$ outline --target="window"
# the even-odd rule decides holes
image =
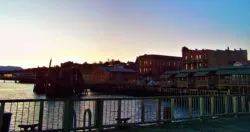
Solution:
[[[152,65],[152,61],[150,59],[149,64],[150,65]]]
[[[185,68],[187,71],[188,67],[188,64],[184,65],[186,66]]]
[[[196,55],[196,59],[198,60],[199,59],[199,55]]]
[[[187,54],[185,57],[185,60],[189,59],[188,58]]]
[[[191,64],[191,70],[193,70],[193,64]]]

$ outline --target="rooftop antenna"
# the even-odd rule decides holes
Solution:
[[[49,64],[49,68],[50,68],[52,63],[52,59],[51,57]]]

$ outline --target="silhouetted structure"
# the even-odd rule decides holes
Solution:
[[[91,81],[97,83],[103,82],[116,83],[116,84],[123,83],[135,83],[138,77],[138,75],[136,71],[132,69],[125,68],[122,66],[113,66],[111,67],[100,67],[93,70],[91,77]]]
[[[84,92],[84,81],[82,77],[82,75],[78,67],[71,67],[73,66],[69,64],[66,65],[62,65],[62,67],[56,67],[48,69],[48,71],[46,72],[38,72],[36,77],[36,81],[34,89],[34,93],[35,92],[39,94],[44,94],[49,97],[61,97],[70,96],[74,94],[82,94],[80,93]]]

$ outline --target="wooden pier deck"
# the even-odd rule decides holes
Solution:
[[[249,119],[250,121],[250,116],[239,116],[241,117],[221,118],[215,119],[211,119],[200,121],[201,120],[194,121],[182,122],[166,124],[160,126],[152,125],[154,126],[138,127],[133,127],[128,129],[120,130],[115,130],[113,131],[120,132],[249,132],[250,128],[250,124]]]

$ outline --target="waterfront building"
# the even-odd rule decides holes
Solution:
[[[180,70],[182,66],[182,59],[183,58],[174,56],[156,55],[146,55],[147,54],[137,57],[136,61],[137,69],[141,76],[144,77],[148,77],[152,78],[156,80],[159,79],[160,75],[164,73],[166,71]]]
[[[198,49],[193,50],[186,48],[188,47],[183,47],[182,49],[183,65],[183,69],[188,70],[190,70],[202,68],[217,68],[222,67],[236,63],[245,64],[246,64],[248,60],[247,57],[247,50],[241,50],[243,49],[235,50],[231,50],[228,48],[225,50],[212,50],[208,49],[196,50]]]
[[[161,76],[161,83],[160,83],[162,88],[173,88],[194,89],[216,90],[218,90],[227,91],[232,93],[245,94],[250,94],[250,66],[243,65],[241,66],[229,66],[218,68],[206,68],[191,70],[182,70],[178,71],[166,72]]]
[[[92,72],[96,70],[96,69],[100,67],[99,65],[95,64],[84,64],[80,66],[80,70],[84,80],[86,83],[91,82],[92,78]]]
[[[125,68],[121,66],[115,66],[113,67],[100,67],[93,70],[91,77],[91,82],[94,83],[135,83],[138,77],[138,75],[136,71],[132,69]]]

